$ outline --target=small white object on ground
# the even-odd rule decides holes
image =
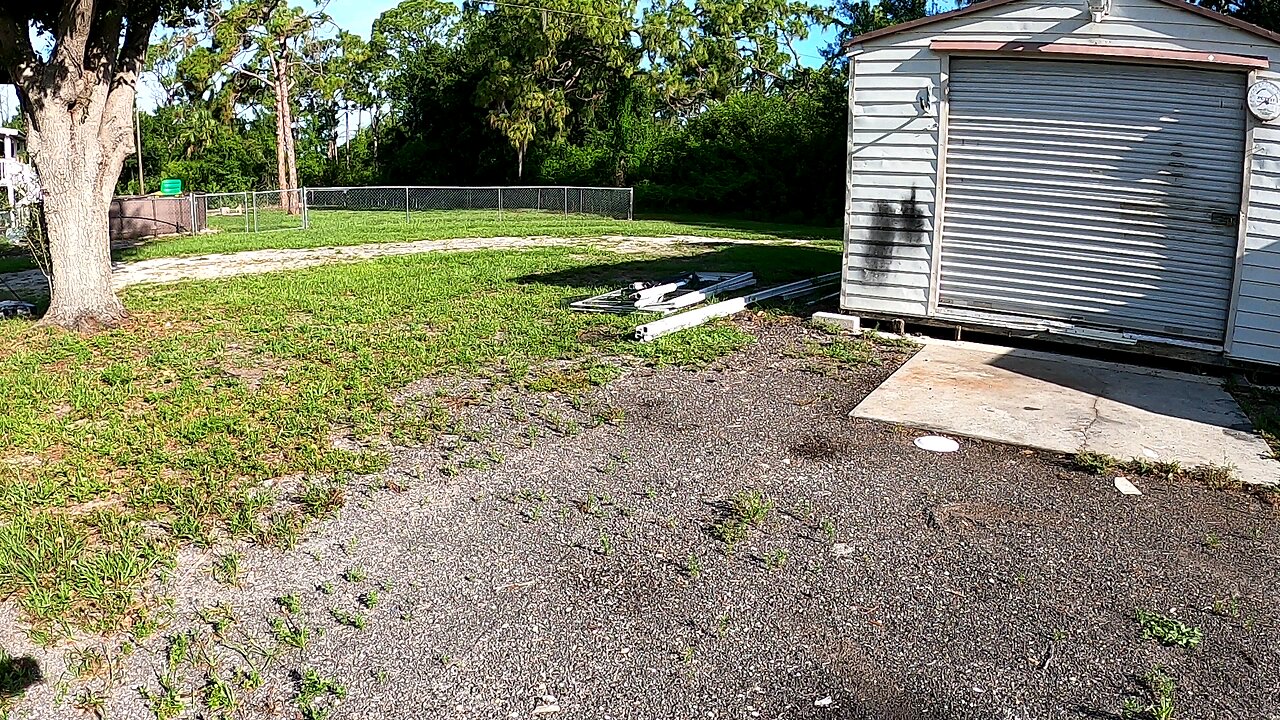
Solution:
[[[554,697],[548,696],[543,698],[543,703],[538,705],[532,712],[534,716],[551,714],[560,712],[560,708]]]
[[[1118,491],[1125,495],[1130,495],[1135,496],[1142,495],[1142,492],[1131,482],[1126,478],[1121,476],[1117,476],[1114,481],[1115,486]]]
[[[846,543],[835,543],[832,547],[832,553],[838,557],[842,557],[850,555],[854,553],[854,548]]]
[[[945,453],[954,452],[960,449],[959,443],[951,438],[933,435],[934,436],[925,436],[917,438],[914,443],[918,448],[932,452]]]
[[[831,696],[827,696],[814,702],[814,707],[827,707],[831,706],[835,702]]]

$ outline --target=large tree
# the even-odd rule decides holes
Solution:
[[[370,41],[363,49],[363,57],[351,64],[353,72],[348,84],[347,97],[370,115],[370,135],[373,146],[372,161],[376,166],[379,160],[378,144],[383,122],[388,112],[392,111],[393,98],[402,88],[400,79],[411,72],[409,65],[420,61],[423,56],[441,47],[452,40],[458,8],[445,0],[405,0],[382,14],[372,23]],[[343,53],[351,55],[350,48]]]
[[[843,55],[843,43],[859,35],[940,12],[936,3],[931,0],[855,0],[836,0],[832,13],[831,22],[838,30],[836,41],[826,49],[827,56],[834,59]],[[968,4],[968,0],[960,0],[960,4]]]
[[[1272,31],[1280,31],[1280,3],[1275,0],[1197,0],[1198,4],[1208,8],[1246,21],[1255,24]]]
[[[656,91],[672,112],[683,117],[695,116],[711,104],[741,92],[772,92],[786,83],[793,70],[802,64],[798,43],[808,37],[814,27],[830,22],[826,8],[804,0],[653,0],[642,14],[641,44],[650,68],[648,76]]]
[[[70,328],[85,330],[117,324],[124,316],[124,308],[112,290],[108,215],[111,199],[126,156],[134,150],[133,114],[136,86],[154,27],[164,15],[186,12],[200,0],[48,0],[44,2],[0,3],[0,81],[15,85],[27,131],[27,146],[42,186],[51,266],[51,303],[44,321]]]
[[[278,186],[282,190],[299,188],[294,109],[300,85],[321,75],[324,65],[340,52],[340,40],[334,33],[326,34],[333,27],[331,19],[321,10],[306,11],[283,0],[232,0],[229,6],[216,5],[206,13],[205,24],[211,35],[213,55],[218,61],[218,68],[268,87],[275,118]],[[297,212],[300,208],[295,195],[290,193],[281,198],[287,212]]]
[[[524,161],[530,144],[539,133],[553,136],[563,131],[571,113],[601,100],[615,81],[634,72],[638,55],[629,40],[634,29],[635,0],[545,0],[536,6],[500,3],[485,11],[482,3],[469,4],[464,22],[466,34],[464,50],[476,56],[484,70],[476,90],[475,101],[488,110],[488,122],[504,136],[516,153],[518,178],[523,176]]]

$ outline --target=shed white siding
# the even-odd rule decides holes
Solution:
[[[1230,355],[1241,359],[1280,364],[1280,125],[1268,124],[1255,127],[1252,134],[1252,151],[1250,161],[1250,191],[1244,255],[1238,283],[1237,309]],[[1274,57],[1272,70],[1278,68]]]
[[[1257,76],[1280,79],[1280,46],[1240,29],[1155,0],[1113,0],[1110,14],[1100,23],[1092,23],[1081,2],[1051,3],[1020,0],[984,10],[873,39],[856,48],[850,67],[850,121],[845,266],[842,305],[848,311],[924,317],[937,314],[936,283],[939,271],[934,232],[940,217],[937,204],[947,172],[939,157],[940,140],[945,133],[942,90],[949,72],[950,56],[929,49],[932,40],[1077,44],[1268,57],[1272,65]],[[1280,122],[1264,125],[1249,116],[1248,181],[1244,210],[1247,215],[1246,247],[1235,278],[1235,310],[1226,345],[1228,356],[1280,365],[1280,186]]]

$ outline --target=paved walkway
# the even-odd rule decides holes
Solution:
[[[382,257],[438,252],[583,246],[591,245],[621,253],[641,253],[677,245],[741,244],[776,244],[809,245],[805,240],[749,240],[691,236],[645,237],[604,236],[579,238],[539,237],[496,237],[367,244],[354,246],[256,250],[235,253],[163,258],[113,264],[113,285],[117,290],[140,283],[160,283],[218,278],[303,268],[334,263],[354,262]],[[45,278],[38,270],[0,275],[0,280],[19,295],[40,296],[47,294]]]

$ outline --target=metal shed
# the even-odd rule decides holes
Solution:
[[[848,168],[841,309],[849,314],[940,323],[1149,351],[1280,365],[1280,35],[1178,0],[989,0],[950,12],[863,35],[850,41]]]

